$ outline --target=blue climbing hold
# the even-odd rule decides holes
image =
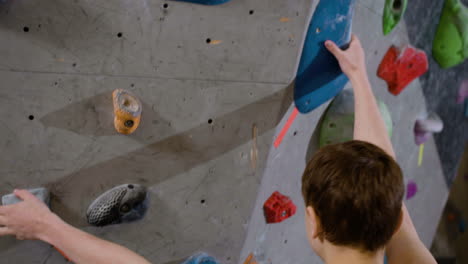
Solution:
[[[324,44],[326,40],[333,40],[341,49],[346,49],[351,39],[351,31],[355,0],[321,0],[317,6],[314,14],[309,25],[296,77],[294,96],[296,106],[301,113],[308,113],[321,105],[335,96],[341,91],[348,81],[348,79],[342,72],[337,61],[329,51],[325,48]]]
[[[229,0],[174,0],[177,1],[188,2],[197,4],[208,5],[219,5],[231,1]]]
[[[214,258],[210,256],[205,253],[197,253],[189,258],[184,262],[181,264],[220,264]]]

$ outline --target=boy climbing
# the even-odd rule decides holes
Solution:
[[[303,176],[303,193],[306,204],[306,229],[311,246],[324,261],[329,264],[347,263],[383,263],[385,253],[390,264],[395,263],[409,264],[416,263],[437,263],[419,239],[402,199],[404,193],[402,172],[395,160],[395,155],[367,77],[363,51],[359,40],[353,35],[349,49],[343,51],[331,42],[326,42],[326,47],[338,60],[343,71],[350,79],[354,89],[355,99],[355,116],[354,141],[324,147],[317,152],[307,166]],[[149,262],[128,249],[107,241],[97,238],[67,224],[49,210],[47,206],[26,190],[15,190],[15,195],[24,201],[14,205],[0,206],[0,236],[14,235],[19,239],[36,239],[44,241],[58,248],[75,263],[111,264],[141,264]]]
[[[303,175],[302,188],[306,206],[306,228],[309,242],[318,255],[328,264],[341,263],[383,263],[385,253],[389,263],[437,263],[420,240],[405,206],[402,201],[404,192],[402,171],[395,160],[395,154],[384,123],[367,77],[364,52],[357,37],[353,36],[349,48],[344,51],[328,40],[325,44],[328,50],[336,57],[342,70],[349,78],[353,87],[355,96],[355,110],[354,141],[322,147],[308,164]]]

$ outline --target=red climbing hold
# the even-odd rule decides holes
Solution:
[[[268,199],[265,203],[263,208],[267,223],[278,223],[292,216],[296,213],[296,207],[292,201],[289,197],[283,195],[276,190]]]
[[[415,48],[409,45],[407,45],[400,50],[394,46],[390,47],[383,59],[378,69],[377,75],[387,82],[389,90],[392,94],[397,95],[410,83],[428,70],[428,60],[424,51]]]

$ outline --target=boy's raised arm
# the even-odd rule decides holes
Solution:
[[[381,115],[367,75],[364,52],[358,38],[353,34],[349,48],[346,50],[342,50],[331,41],[326,41],[326,47],[337,59],[343,72],[347,75],[351,82],[353,87],[355,98],[355,112],[354,139],[369,142],[381,148],[391,156],[396,159],[394,150],[387,132],[383,119]],[[432,263],[436,264],[436,261],[421,241],[416,231],[410,216],[404,204],[402,206],[403,218],[401,226],[387,246],[386,253],[390,264],[398,264],[402,263],[409,264],[421,264]]]

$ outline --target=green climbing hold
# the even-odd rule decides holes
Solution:
[[[447,68],[452,67],[461,63],[468,57],[468,8],[459,0],[446,0],[444,6],[433,44],[433,56],[442,68]]]
[[[407,0],[386,0],[383,17],[383,29],[384,35],[387,35],[394,29],[401,19],[402,15],[403,16],[407,6]]]
[[[332,102],[326,112],[319,129],[319,146],[322,147],[326,145],[339,143],[352,140],[353,139],[354,123],[354,95],[352,90],[343,90]],[[392,119],[389,111],[385,103],[378,101],[378,105],[383,119],[387,128],[387,132],[391,138],[393,131]]]

